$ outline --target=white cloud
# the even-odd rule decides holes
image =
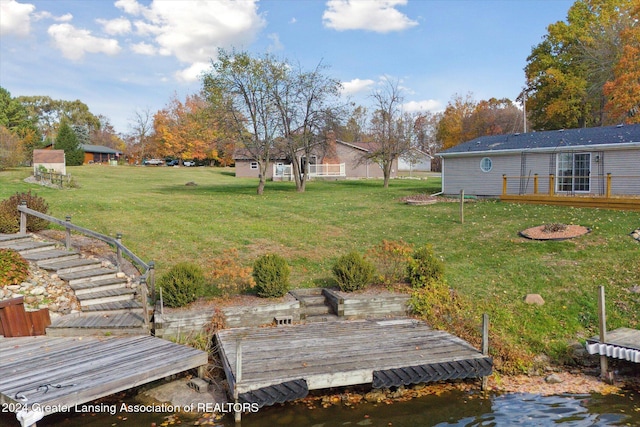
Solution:
[[[61,51],[64,57],[73,60],[81,60],[86,53],[105,53],[111,55],[117,54],[121,49],[117,40],[96,37],[91,35],[90,31],[76,28],[73,25],[65,23],[66,24],[56,24],[49,27],[48,33],[53,40],[53,44]]]
[[[179,71],[175,75],[177,80],[187,82],[193,82],[199,79],[200,75],[207,70],[211,65],[207,62],[196,62],[187,68]]]
[[[415,101],[411,101],[403,105],[404,111],[409,112],[414,112],[427,111],[436,112],[442,110],[442,103],[439,101],[429,99],[431,100]]]
[[[112,20],[98,19],[95,21],[102,25],[105,32],[110,35],[121,35],[130,33],[132,28],[131,22],[125,18],[117,18]]]
[[[342,83],[342,95],[352,95],[367,90],[376,83],[374,80],[366,79],[367,80],[356,79],[350,80],[352,81]]]
[[[0,3],[0,35],[8,35],[12,34],[21,37],[25,37],[29,35],[30,31],[31,13],[35,10],[35,6],[31,4],[22,4],[12,0],[9,1],[3,0]]]
[[[144,6],[140,4],[135,0],[119,0],[115,2],[115,7],[122,9],[125,13],[136,16],[141,14],[145,8]]]
[[[67,13],[61,16],[55,16],[49,12],[47,11],[41,11],[43,12],[38,12],[33,15],[34,16],[34,20],[37,21],[45,19],[51,19],[57,22],[68,22],[72,20],[73,19],[73,15],[71,13]]]
[[[152,45],[144,42],[142,42],[131,45],[131,50],[135,53],[143,55],[152,56],[157,55],[158,51],[155,46]]]
[[[284,49],[284,47],[281,41],[280,40],[279,35],[275,33],[274,33],[267,35],[267,38],[272,41],[268,47],[268,51],[271,52],[280,51]]]
[[[216,56],[218,47],[242,46],[250,44],[265,25],[265,20],[257,13],[257,0],[242,1],[222,0],[212,1],[154,0],[147,8],[134,0],[118,0],[115,5],[127,13],[143,18],[133,23],[138,35],[144,37],[152,37],[159,54],[168,54],[176,56],[181,62],[194,65],[208,61]],[[191,74],[184,69],[180,75]]]
[[[417,22],[410,19],[405,15],[398,11],[395,7],[405,5],[408,0],[328,0],[326,9],[323,15],[323,24],[327,27],[340,31],[347,30],[365,30],[382,33],[394,31],[401,31],[419,24]]]

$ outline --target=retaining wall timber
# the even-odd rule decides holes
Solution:
[[[409,313],[409,301],[410,297],[408,294],[392,293],[381,293],[377,294],[363,293],[352,293],[329,289],[324,289],[323,292],[327,301],[338,315],[347,319],[379,318],[391,316],[407,316]]]

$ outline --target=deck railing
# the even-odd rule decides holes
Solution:
[[[141,292],[145,324],[149,328],[150,322],[147,297],[150,292],[151,299],[155,301],[155,264],[153,261],[145,262],[124,245],[121,243],[122,236],[119,232],[115,238],[98,233],[71,223],[71,217],[68,216],[63,220],[42,213],[34,210],[27,207],[26,202],[22,202],[18,207],[20,214],[20,227],[19,234],[27,234],[27,216],[30,215],[47,221],[65,228],[66,232],[65,243],[67,250],[71,249],[71,232],[72,230],[87,236],[103,241],[116,249],[116,266],[119,272],[122,267],[124,256],[128,258],[140,273],[140,280],[139,285]]]
[[[621,191],[612,191],[614,184],[625,189],[635,187],[636,190],[633,195],[640,195],[640,175],[636,176],[612,175],[610,172],[602,176],[557,176],[553,174],[540,178],[538,174],[531,176],[502,176],[502,195],[505,196],[509,194],[508,189],[514,187],[513,181],[517,182],[519,190],[517,194],[522,195],[530,194],[537,195],[546,195],[550,196],[583,194],[593,197],[602,197],[609,198],[618,193],[623,196],[629,194],[629,192]],[[541,190],[540,185],[541,181],[548,183],[548,188]],[[587,192],[582,190],[587,183],[589,183]]]
[[[346,176],[346,172],[345,163],[338,164],[311,164],[307,165],[308,169],[308,173],[310,177],[341,177]],[[273,175],[275,179],[291,179],[293,175],[293,170],[292,165],[273,165]]]

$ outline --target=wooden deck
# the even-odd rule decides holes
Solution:
[[[377,321],[362,320],[301,324],[288,326],[260,328],[237,328],[219,331],[216,335],[221,358],[226,374],[230,390],[236,390],[242,403],[257,403],[261,406],[304,397],[309,390],[363,384],[371,384],[377,388],[459,378],[475,378],[490,375],[492,368],[492,360],[463,340],[445,332],[431,329],[425,323],[411,319]],[[241,349],[241,376],[237,382],[236,358],[238,341]]]
[[[34,422],[43,416],[56,412],[71,410],[78,405],[207,364],[209,355],[205,352],[150,336],[96,338],[92,337],[73,338],[37,336],[39,337],[8,338],[0,339],[0,404],[19,404],[7,406],[16,409],[28,404],[29,410],[26,416],[33,417]]]
[[[625,328],[620,328],[606,333],[606,342],[602,344],[597,336],[587,340],[586,346],[589,353],[604,356],[612,357],[637,363],[640,363],[640,330]]]
[[[500,196],[500,200],[506,202],[512,202],[526,204],[537,204],[559,206],[566,206],[582,208],[595,208],[636,211],[640,211],[640,197],[624,197],[620,196],[612,197],[601,197],[553,195],[553,196],[539,194],[511,195],[504,194]]]

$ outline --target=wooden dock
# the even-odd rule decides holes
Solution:
[[[445,332],[431,329],[423,322],[411,319],[391,320],[362,320],[299,324],[289,326],[253,328],[237,328],[219,331],[216,335],[220,355],[231,391],[235,390],[240,403],[256,403],[261,406],[293,400],[306,396],[309,390],[364,384],[370,384],[375,388],[389,387],[460,378],[477,378],[489,375],[492,370],[492,360],[463,340]],[[237,368],[238,352],[241,356],[240,373]]]
[[[116,337],[87,337],[75,338],[36,336],[38,337],[0,338],[0,404],[6,404],[14,413],[27,408],[18,417],[31,421],[22,425],[31,425],[44,416],[57,412],[70,411],[78,405],[185,371],[207,365],[209,356],[205,352],[150,336]]]
[[[636,363],[640,363],[640,330],[625,328],[621,328],[606,332],[606,341],[602,344],[597,336],[587,340],[586,346],[589,353],[621,359]]]

